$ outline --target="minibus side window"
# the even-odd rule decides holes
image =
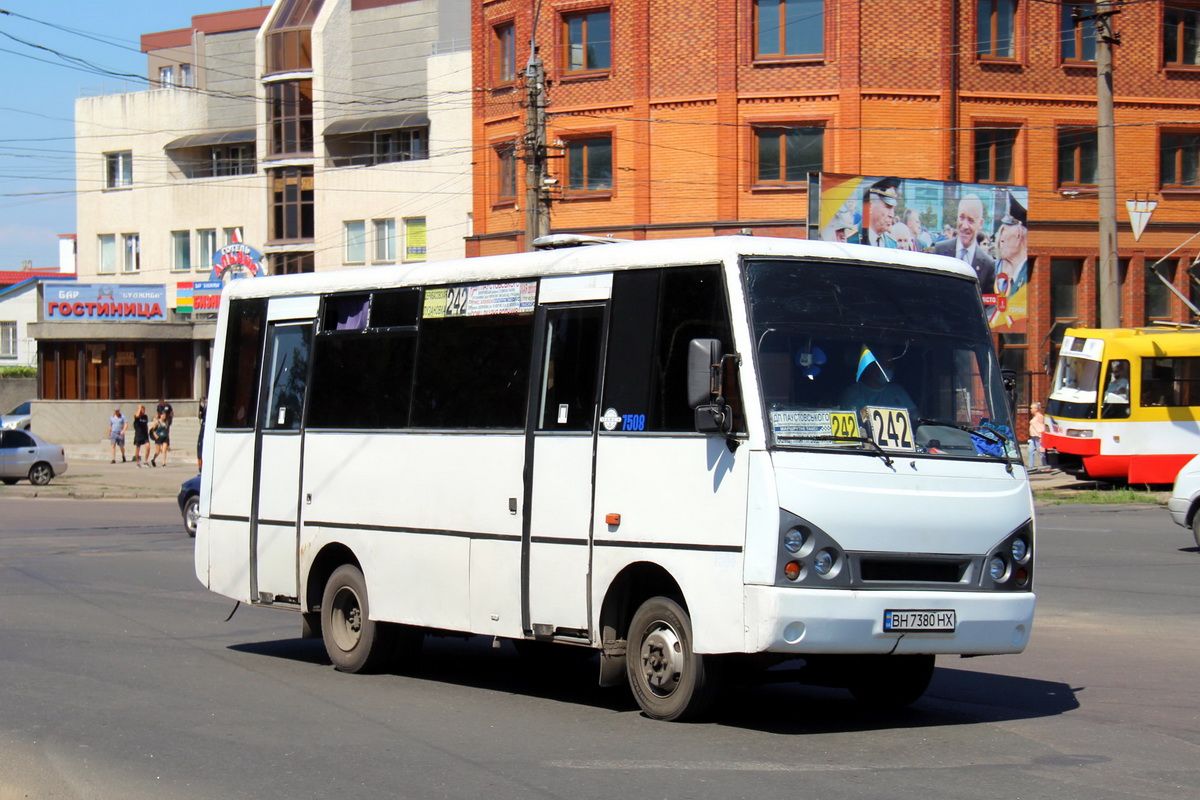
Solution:
[[[411,420],[412,427],[448,429],[524,429],[534,328],[532,313],[426,318],[420,324]]]
[[[318,336],[314,345],[314,371],[309,393],[308,428],[394,429],[406,427],[408,423],[416,340],[415,331],[386,331],[336,335]]]
[[[733,353],[728,310],[720,265],[696,267],[621,271],[613,275],[612,314],[602,410],[613,409],[622,420],[614,429],[620,431],[695,432],[695,419],[686,394],[688,342],[699,337],[720,339],[724,353]],[[735,381],[729,381],[726,388],[728,402],[740,411]],[[739,430],[743,428],[740,418],[734,422]]]
[[[267,303],[266,299],[232,300],[229,307],[229,316],[217,420],[218,428],[254,428],[256,421],[260,374],[266,328],[265,324]]]

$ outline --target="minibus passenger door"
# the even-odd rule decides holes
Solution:
[[[298,604],[298,568],[299,520],[303,442],[302,420],[306,397],[313,330],[313,322],[270,322],[267,334],[265,368],[262,379],[260,424],[257,431],[255,467],[250,529],[251,597],[255,602]]]
[[[531,481],[522,556],[524,629],[543,639],[555,634],[572,638],[585,638],[588,625],[588,578],[590,569],[593,496],[594,454],[600,367],[602,359],[606,308],[602,303],[539,307],[540,359],[532,396],[526,471]]]

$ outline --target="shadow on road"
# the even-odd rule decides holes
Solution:
[[[823,734],[894,728],[918,728],[1018,720],[1060,715],[1079,707],[1075,689],[1063,683],[953,668],[956,659],[942,658],[925,697],[906,710],[883,712],[857,703],[846,690],[787,683],[727,686],[710,720],[714,723],[778,734]],[[637,712],[637,705],[625,686],[608,689],[597,686],[597,661],[562,645],[535,656],[519,654],[510,641],[495,649],[489,637],[427,636],[419,658],[408,667],[399,667],[391,673],[405,680],[418,680],[533,697],[621,712]],[[288,639],[231,645],[234,651],[327,667],[331,665],[320,639]],[[336,675],[330,668],[329,680],[354,680],[353,676]]]

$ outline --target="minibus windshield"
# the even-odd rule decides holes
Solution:
[[[898,451],[934,456],[1009,460],[1018,456],[1000,370],[976,283],[952,274],[873,264],[807,260],[751,259],[744,264],[761,390],[765,402],[771,444],[776,447],[848,450],[871,453]]]

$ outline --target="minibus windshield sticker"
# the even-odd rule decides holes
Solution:
[[[623,421],[623,418],[615,409],[610,407],[604,413],[600,420],[606,430],[611,431],[615,430],[619,424]]]
[[[422,318],[429,319],[463,316],[481,316],[507,314],[532,314],[536,303],[537,282],[510,282],[501,283],[431,289],[426,291]]]
[[[827,439],[832,436],[859,437],[858,428],[852,412],[835,412],[824,408],[824,410],[776,410],[771,412],[772,428],[776,439],[803,439],[820,438]]]

